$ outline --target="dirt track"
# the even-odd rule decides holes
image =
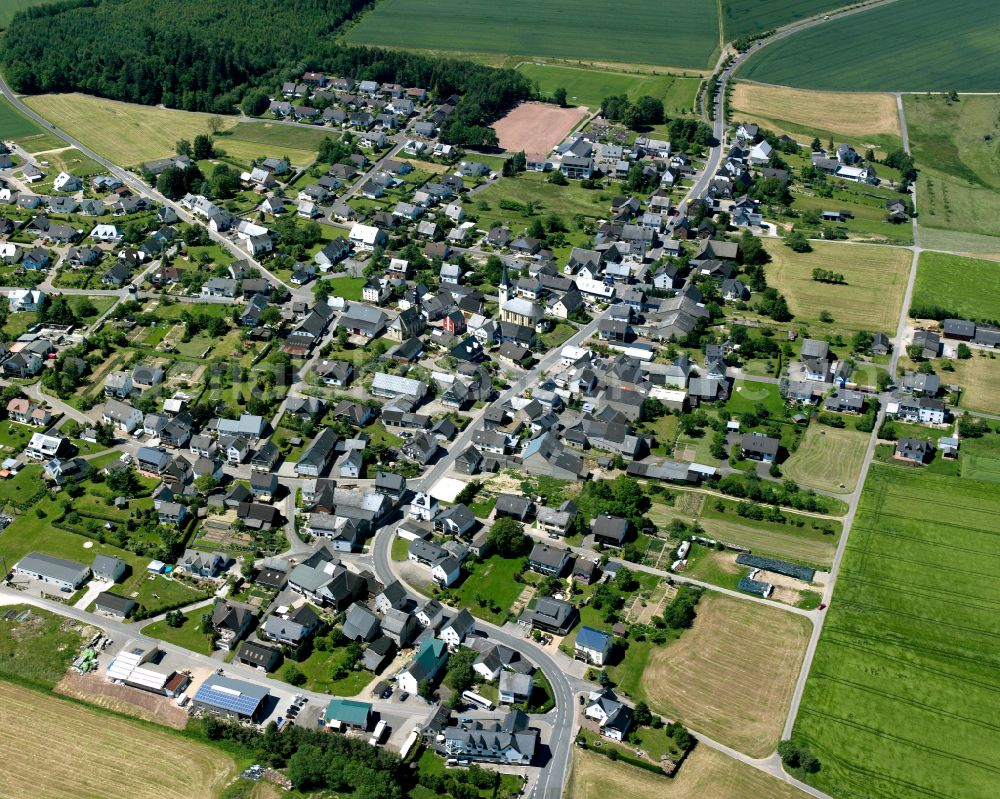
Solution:
[[[493,125],[498,137],[500,145],[505,151],[514,152],[523,151],[527,153],[547,154],[555,145],[562,141],[578,122],[586,117],[586,111],[579,108],[562,108],[546,103],[527,102],[517,106]]]

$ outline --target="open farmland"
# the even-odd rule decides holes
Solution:
[[[813,424],[808,429],[798,448],[781,467],[784,476],[810,488],[842,493],[852,493],[856,486],[870,438],[869,434],[846,429],[841,429]]]
[[[949,383],[953,382],[961,386],[963,390],[960,406],[965,409],[993,414],[1000,414],[1000,360],[991,353],[975,350],[972,358],[965,360],[953,360],[954,373],[942,373],[943,381]]]
[[[994,434],[975,439],[963,439],[960,463],[960,474],[964,478],[994,483],[1000,483],[1000,436]]]
[[[1000,90],[1000,75],[995,67],[1000,51],[1000,20],[994,0],[960,0],[946,4],[936,0],[900,0],[799,32],[764,49],[749,59],[737,75],[767,83],[814,89],[868,91],[969,91],[992,92]]]
[[[727,42],[742,36],[761,32],[786,25],[792,22],[847,5],[843,0],[765,0],[722,0],[721,6],[723,37]]]
[[[939,475],[923,470],[875,464],[869,473],[795,727],[795,736],[812,747],[823,767],[808,780],[831,795],[893,799],[954,796],[969,799],[995,798],[999,775],[1000,730],[994,712],[1000,685],[1000,665],[995,644],[1000,633],[1000,596],[995,588],[1000,577],[1000,496],[995,485]]]
[[[774,260],[766,267],[768,283],[785,295],[792,313],[802,320],[818,324],[820,312],[826,310],[834,317],[834,327],[850,330],[894,331],[899,317],[912,256],[909,251],[885,246],[837,244],[817,241],[812,242],[812,253],[796,253],[777,240],[765,240],[765,246]],[[817,267],[845,275],[846,285],[833,285],[812,280],[812,273]]]
[[[193,741],[11,684],[0,682],[0,756],[3,760],[5,778],[0,783],[0,798],[21,799],[29,785],[32,799],[63,799],[69,795],[81,799],[102,799],[110,795],[149,799],[212,799],[231,777],[235,767],[229,756]],[[44,753],[44,766],[39,763],[40,753]]]
[[[737,502],[729,500],[719,500],[694,491],[679,495],[674,505],[653,504],[647,515],[662,530],[675,518],[688,523],[695,519],[702,525],[709,537],[751,548],[757,553],[814,565],[820,568],[828,568],[831,564],[841,528],[839,522],[834,520],[821,520],[786,512],[786,524],[746,518],[736,515]],[[832,532],[824,532],[823,526],[828,526]],[[801,528],[795,524],[799,521],[803,522]]]
[[[948,102],[943,95],[914,95],[903,98],[911,146],[919,171],[917,187],[920,207],[919,221],[923,245],[956,251],[998,253],[1000,249],[1000,157],[996,144],[1000,131],[1000,96],[962,96],[958,102]],[[978,236],[990,236],[985,240],[979,240]]]
[[[810,632],[809,620],[791,613],[709,592],[701,598],[693,627],[671,645],[653,649],[641,681],[650,707],[750,756],[763,758],[772,752],[778,743]]]
[[[833,92],[810,91],[777,86],[739,82],[733,90],[731,102],[734,118],[751,120],[778,133],[786,133],[806,145],[814,136],[823,140],[849,140],[860,149],[869,144],[877,148],[893,148],[901,146],[899,121],[895,97],[885,93]]]
[[[692,111],[700,82],[699,78],[678,76],[673,74],[621,72],[534,62],[520,64],[517,70],[535,82],[542,96],[550,96],[558,88],[566,89],[568,102],[594,110],[598,108],[606,97],[625,95],[633,100],[646,95],[662,99],[668,115]]]
[[[582,61],[658,65],[703,69],[709,66],[720,46],[716,6],[712,3],[694,3],[683,0],[663,0],[652,14],[647,4],[631,0],[611,5],[595,0],[551,0],[543,5],[531,0],[511,0],[503,4],[482,0],[382,0],[344,36],[348,44],[375,45],[450,53],[479,53],[495,55],[578,59]]]
[[[911,307],[917,310],[931,306],[941,307],[955,317],[978,320],[1000,320],[1000,262],[925,251],[920,256]]]
[[[604,799],[615,796],[648,797],[662,797],[666,799],[742,799],[753,796],[766,797],[770,799],[805,799],[806,794],[794,787],[701,744],[687,758],[674,778],[666,778],[586,750],[574,751],[572,772],[568,782],[567,799]]]
[[[293,165],[305,165],[314,160],[322,142],[326,137],[337,138],[336,134],[327,129],[267,123],[241,122],[216,139],[217,146],[229,156],[246,163],[263,156],[287,156]]]

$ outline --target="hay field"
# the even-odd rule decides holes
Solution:
[[[663,777],[586,750],[575,749],[572,770],[568,783],[566,794],[567,799],[605,799],[616,796],[643,797],[661,797],[665,799],[743,799],[747,797],[765,797],[769,799],[805,799],[806,794],[796,788],[706,746],[700,745],[689,755],[674,778]]]
[[[924,251],[920,255],[911,306],[916,310],[932,306],[944,308],[955,317],[976,320],[1000,320],[1000,263],[990,260],[965,257],[944,253]]]
[[[233,774],[234,762],[224,753],[168,733],[149,728],[5,682],[0,682],[0,757],[3,763],[4,779],[0,781],[0,798],[21,799],[30,794],[33,799],[105,799],[111,795],[136,799],[212,799]]]
[[[831,137],[850,140],[857,147],[870,143],[901,142],[899,122],[895,98],[891,94],[875,93],[810,91],[785,87],[739,82],[734,89],[731,102],[736,118],[745,117],[777,132],[784,132],[807,143],[806,136],[816,135],[825,140]]]
[[[953,359],[954,373],[942,373],[948,383],[955,382],[964,389],[960,404],[961,408],[993,414],[1000,414],[1000,359],[990,357],[981,351],[974,351],[972,358],[965,360]]]
[[[870,438],[869,434],[846,429],[840,429],[814,424],[808,428],[798,448],[781,467],[783,474],[788,478],[808,487],[840,493],[852,493],[856,487]]]
[[[768,239],[763,242],[774,260],[766,267],[768,284],[779,290],[786,298],[790,309],[796,317],[817,324],[822,310],[830,311],[834,319],[833,327],[850,330],[895,331],[900,313],[912,256],[907,250],[886,246],[837,244],[812,240],[812,253],[795,253],[778,240]],[[844,274],[847,285],[834,285],[813,281],[811,272],[817,267]]]
[[[700,601],[694,626],[668,647],[653,648],[641,681],[650,707],[752,757],[767,757],[778,744],[811,629],[809,621],[798,615],[709,592]]]

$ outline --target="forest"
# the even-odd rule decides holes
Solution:
[[[440,100],[457,93],[463,98],[440,133],[444,142],[492,145],[495,136],[486,126],[515,102],[531,95],[530,81],[513,70],[498,70],[465,62],[376,49],[347,47],[333,41],[340,28],[368,6],[371,0],[67,0],[30,8],[16,15],[6,33],[0,54],[7,79],[18,92],[29,94],[78,91],[122,101],[223,114],[236,113],[241,100],[253,90],[274,93],[281,83],[309,69],[427,88]]]

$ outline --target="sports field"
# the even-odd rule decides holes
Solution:
[[[828,311],[834,318],[833,327],[849,330],[895,331],[905,291],[905,287],[912,256],[909,251],[888,246],[839,244],[817,241],[811,242],[813,249],[810,253],[795,253],[780,241],[764,239],[764,244],[774,260],[766,267],[768,284],[779,290],[786,298],[790,309],[797,318],[818,324],[821,311]],[[815,268],[827,269],[844,275],[847,285],[833,285],[812,280],[812,273]]]
[[[30,795],[33,799],[102,799],[111,795],[141,799],[213,799],[234,774],[234,763],[226,754],[192,741],[16,685],[0,681],[0,754],[5,778],[0,781],[0,798],[17,799]]]
[[[1000,73],[994,68],[1000,53],[1000,20],[994,0],[958,0],[949,4],[935,0],[900,0],[799,32],[760,51],[739,70],[737,76],[768,83],[815,89],[865,91],[963,91],[994,92],[1000,90]]]
[[[533,81],[543,96],[550,96],[558,88],[566,89],[568,103],[597,109],[606,97],[625,95],[632,99],[647,95],[662,99],[668,115],[692,111],[700,82],[699,78],[678,76],[670,74],[638,73],[594,69],[533,62],[520,64],[517,70]]]
[[[747,797],[766,797],[770,799],[805,799],[806,794],[796,788],[701,744],[687,758],[674,778],[666,778],[586,750],[574,750],[572,771],[568,782],[566,795],[567,799],[605,799],[616,796],[643,797],[663,797],[667,799],[743,799]]]
[[[546,154],[569,134],[587,115],[584,109],[573,107],[561,108],[552,104],[532,102],[526,102],[516,106],[491,125],[496,133],[499,146],[509,152],[518,152]]]
[[[596,0],[551,0],[543,4],[528,0],[511,0],[502,4],[485,0],[382,0],[344,36],[348,43],[428,50],[445,53],[479,53],[509,56],[568,58],[581,61],[659,65],[706,69],[720,46],[716,5],[712,3],[693,3],[688,0],[662,0],[652,14],[648,5],[637,0],[626,0],[612,5]]]
[[[93,150],[119,165],[136,166],[143,162],[173,154],[178,140],[209,133],[209,120],[213,115],[124,103],[76,93],[38,96],[25,99],[28,105]],[[218,139],[219,146],[228,154],[240,161],[248,162],[258,156],[288,156],[294,164],[305,164],[314,159],[320,142],[330,132],[261,123],[238,123],[232,117],[219,117],[224,133]]]
[[[840,523],[835,520],[822,520],[786,512],[787,521],[783,524],[745,518],[737,515],[737,502],[717,499],[697,492],[685,492],[677,497],[674,505],[654,503],[646,515],[660,528],[665,528],[674,518],[689,523],[695,519],[702,525],[709,537],[752,548],[754,552],[826,568],[830,567],[841,529]],[[823,532],[826,525],[832,532]]]
[[[700,599],[694,626],[669,646],[653,648],[641,681],[650,707],[750,756],[765,757],[775,750],[781,733],[810,632],[809,620],[791,613],[709,592]]]
[[[765,0],[722,0],[722,24],[725,40],[729,41],[744,35],[758,33],[769,29],[783,26],[797,20],[802,19],[833,9],[842,7],[848,4],[842,0]]]
[[[920,254],[912,301],[913,307],[940,306],[956,317],[977,320],[1000,320],[1000,262],[925,251]]]
[[[1000,131],[1000,96],[962,96],[958,102],[948,102],[943,95],[914,95],[903,98],[911,146],[919,169],[918,183],[919,219],[921,230],[933,231],[925,246],[936,246],[956,251],[979,252],[1000,252],[1000,238],[983,241],[934,241],[940,230],[954,236],[954,232],[1000,237],[1000,156],[996,144]]]
[[[823,140],[850,140],[855,147],[862,148],[869,144],[875,147],[899,147],[901,143],[898,113],[895,98],[886,93],[822,92],[743,82],[738,82],[733,91],[731,101],[734,118],[751,120],[778,133],[785,133],[807,145],[814,136]]]
[[[808,429],[798,448],[781,467],[784,476],[808,487],[840,493],[851,493],[856,488],[862,465],[870,438],[869,434],[846,429],[839,429],[813,423]]]
[[[995,712],[1000,676],[996,642],[1000,632],[1000,535],[1000,494],[994,485],[897,466],[875,464],[869,473],[796,724],[795,735],[811,746],[823,767],[808,780],[830,795],[898,799],[918,797],[961,797],[965,799],[995,798],[1000,777],[1000,731]]]

